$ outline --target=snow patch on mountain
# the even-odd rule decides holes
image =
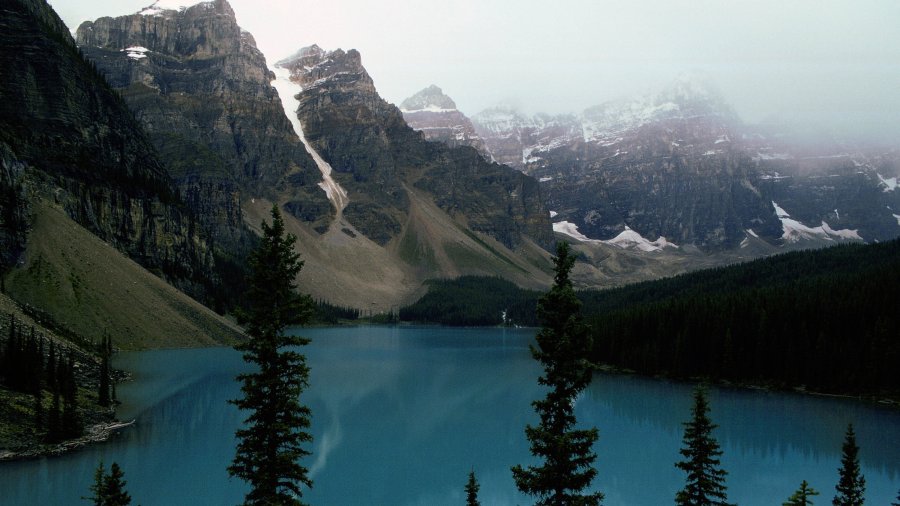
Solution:
[[[146,48],[141,46],[132,46],[120,51],[126,52],[126,56],[131,59],[135,60],[139,60],[147,57],[146,54],[150,50]]]
[[[212,8],[214,5],[212,1],[206,0],[199,1],[183,0],[157,0],[157,1],[141,10],[138,14],[145,16],[157,16],[161,15],[166,11],[181,11],[199,4],[206,4],[207,8]]]
[[[771,201],[777,216],[781,221],[783,230],[782,238],[785,242],[792,243],[796,243],[805,240],[813,240],[817,239],[831,241],[836,240],[864,240],[859,235],[857,230],[846,229],[834,230],[823,220],[820,226],[816,227],[810,227],[790,217],[790,215],[774,201]]]
[[[328,198],[336,208],[338,215],[338,219],[349,201],[347,193],[331,176],[332,168],[307,141],[303,132],[302,125],[296,112],[299,108],[300,104],[296,97],[302,92],[302,86],[292,80],[290,70],[276,65],[273,70],[276,78],[270,83],[278,92],[286,115],[290,121],[295,133],[313,159],[322,174],[323,181],[318,184],[325,192]]]
[[[655,241],[650,241],[646,239],[637,232],[626,226],[624,231],[611,240],[598,240],[589,238],[580,232],[577,225],[567,221],[553,222],[553,228],[554,232],[563,234],[583,242],[594,243],[601,243],[615,246],[624,249],[635,249],[646,252],[651,252],[660,251],[667,247],[678,248],[677,245],[668,241],[664,237],[660,237]]]
[[[883,190],[885,192],[891,192],[897,189],[898,183],[898,177],[889,178],[885,178],[879,174],[877,174],[881,185],[885,186]]]

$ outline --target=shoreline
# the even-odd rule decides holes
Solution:
[[[99,423],[85,428],[85,435],[78,438],[51,445],[41,444],[36,448],[29,448],[18,451],[4,450],[0,453],[0,462],[7,462],[45,457],[58,456],[80,449],[88,445],[109,440],[119,430],[134,425],[136,420],[125,422],[117,421]]]

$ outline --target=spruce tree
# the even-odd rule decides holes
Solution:
[[[90,488],[93,495],[86,499],[91,500],[94,506],[125,506],[130,505],[131,501],[130,494],[126,491],[124,487],[126,483],[124,479],[124,474],[118,464],[114,462],[111,465],[109,474],[105,473],[104,467],[101,461],[95,471],[94,478],[94,482]]]
[[[865,484],[865,479],[861,472],[858,454],[859,448],[856,443],[855,433],[851,422],[848,426],[842,448],[841,468],[839,470],[839,481],[835,488],[837,492],[832,502],[834,506],[860,506],[864,504]]]
[[[900,490],[898,490],[897,498],[896,502],[892,503],[892,506],[900,506]]]
[[[293,347],[309,344],[309,339],[283,333],[288,324],[307,322],[312,313],[311,298],[297,294],[294,281],[303,264],[293,249],[295,236],[285,234],[283,221],[277,206],[272,206],[272,225],[262,222],[262,238],[258,248],[250,257],[251,275],[249,281],[247,327],[248,340],[235,347],[243,353],[244,360],[255,366],[254,372],[239,375],[243,398],[231,401],[240,409],[251,412],[245,421],[245,427],[238,430],[236,455],[227,472],[248,482],[251,487],[245,498],[245,505],[277,504],[282,505],[301,505],[302,486],[313,486],[307,470],[298,461],[311,453],[302,446],[311,442],[309,408],[300,403],[300,395],[308,386],[309,371],[305,357]]]
[[[810,497],[819,495],[819,492],[809,486],[806,480],[802,480],[800,487],[782,506],[803,506],[812,505],[813,503]]]
[[[98,405],[105,407],[109,407],[111,403],[110,386],[110,379],[109,360],[111,351],[111,347],[109,337],[105,336],[101,343],[101,363],[99,375],[98,398]]]
[[[694,405],[692,411],[692,420],[685,423],[684,446],[679,452],[686,460],[676,462],[675,466],[687,473],[687,480],[685,488],[676,494],[675,503],[679,506],[728,506],[725,482],[726,471],[720,468],[720,457],[722,452],[717,441],[712,435],[712,431],[717,427],[708,416],[709,407],[705,391],[702,387],[697,387],[694,392]]]
[[[524,467],[517,465],[511,469],[518,490],[537,498],[536,505],[547,506],[578,505],[599,505],[604,497],[600,492],[584,493],[597,473],[592,464],[596,457],[591,448],[598,436],[596,428],[581,430],[575,428],[574,403],[576,396],[586,388],[591,379],[591,367],[585,358],[591,348],[587,330],[582,320],[580,310],[581,303],[576,296],[569,276],[575,260],[567,243],[560,242],[556,249],[554,286],[538,301],[537,312],[543,326],[536,338],[538,347],[531,347],[532,356],[542,364],[544,372],[537,382],[549,389],[545,398],[532,403],[541,421],[537,426],[528,425],[525,430],[532,455],[543,459],[543,464]]]
[[[466,494],[467,498],[466,505],[469,506],[480,506],[480,503],[478,499],[478,492],[480,487],[475,476],[474,471],[470,471],[467,483],[465,487]]]

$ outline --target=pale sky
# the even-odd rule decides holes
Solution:
[[[709,0],[230,0],[241,26],[253,34],[270,63],[314,42],[327,50],[358,48],[381,96],[395,104],[432,83],[441,87],[468,116],[501,102],[518,105],[525,112],[577,112],[604,101],[659,88],[682,72],[698,70],[708,74],[746,122],[759,122],[772,115],[821,126],[878,133],[900,142],[900,0],[769,0],[743,1]],[[153,0],[49,0],[72,30],[83,20],[134,13]]]

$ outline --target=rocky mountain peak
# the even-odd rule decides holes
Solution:
[[[339,83],[343,85],[357,86],[370,93],[375,93],[374,83],[363,66],[360,53],[354,49],[346,51],[339,48],[332,51],[325,51],[316,44],[299,49],[295,54],[276,63],[276,67],[286,68],[291,71],[292,79],[296,80],[305,89],[317,87],[329,82]]]
[[[127,51],[133,59],[141,59],[154,52],[171,56],[197,58],[221,57],[242,52],[259,53],[254,40],[238,26],[234,12],[227,0],[215,0],[204,2],[192,2],[188,0],[160,0],[134,14],[115,18],[103,17],[93,21],[84,21],[76,31],[76,43],[80,46],[110,50]]]
[[[448,96],[437,86],[433,84],[408,98],[401,103],[400,107],[402,112],[425,111],[433,112],[454,111],[457,109],[455,102]]]

